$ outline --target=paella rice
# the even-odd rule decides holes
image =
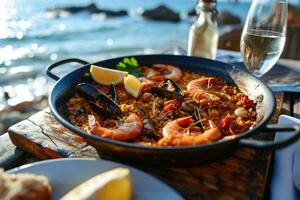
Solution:
[[[123,82],[115,86],[117,97],[116,101],[123,115],[108,117],[104,117],[99,114],[83,94],[76,93],[67,101],[67,112],[70,122],[89,133],[108,138],[120,140],[128,142],[154,146],[175,146],[198,145],[210,143],[223,139],[232,138],[248,130],[255,125],[256,117],[256,102],[240,91],[237,87],[226,82],[216,77],[211,77],[205,76],[199,73],[183,70],[178,66],[159,64],[155,64],[151,66],[143,66],[137,69],[144,75],[138,79],[143,82],[143,87],[139,96],[136,98],[131,95],[125,90]],[[93,81],[92,85],[111,99],[110,86],[104,86],[94,82]],[[177,92],[178,88],[180,87],[182,94]]]

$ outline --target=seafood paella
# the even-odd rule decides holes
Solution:
[[[206,144],[221,140],[231,139],[248,130],[255,125],[256,117],[256,102],[243,93],[236,87],[216,77],[208,76],[195,72],[184,70],[177,66],[166,64],[154,63],[150,66],[140,66],[135,58],[125,58],[122,62],[118,63],[116,71],[100,66],[91,65],[90,74],[94,81],[90,83],[81,83],[76,86],[76,92],[67,102],[67,114],[70,122],[88,133],[109,139],[141,144],[151,146],[185,146]]]

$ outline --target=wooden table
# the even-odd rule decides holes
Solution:
[[[266,190],[270,176],[269,170],[271,166],[272,151],[260,151],[244,148],[239,148],[233,155],[220,161],[204,165],[191,167],[162,167],[136,166],[146,171],[168,183],[181,193],[187,199],[264,199],[266,196]],[[62,128],[48,111],[50,110],[45,110],[26,120],[14,126],[9,133],[0,136],[0,167],[8,169],[41,159],[46,159],[64,157],[99,157],[95,150],[75,135]],[[300,118],[300,93],[276,93],[278,106],[276,114],[272,121],[275,122],[279,114],[286,114]],[[24,151],[16,147],[14,144],[21,147]],[[60,134],[68,132],[66,136]]]
[[[267,151],[258,151],[244,148],[240,148],[231,156],[221,161],[216,162],[200,166],[176,168],[151,167],[139,166],[138,167],[169,183],[188,199],[202,199],[202,197],[208,197],[212,199],[263,199],[265,194],[271,163],[271,152]],[[31,156],[13,145],[8,134],[0,135],[0,166],[7,169],[17,166],[40,159],[45,159],[61,157],[94,157],[99,158],[95,150],[91,147],[79,141],[76,141],[76,136],[71,136],[73,141],[67,140],[71,143],[68,148],[64,147],[64,152],[60,153],[62,138],[53,138],[53,132],[49,131],[49,127],[60,129],[57,124],[47,109],[37,114],[28,120],[20,123],[10,133],[15,144],[22,147],[25,151],[31,152]],[[288,114],[300,118],[300,95],[297,93],[286,93],[284,94],[277,94],[277,99],[283,99],[281,113]],[[34,132],[32,140],[39,140],[42,144],[36,146],[32,145],[27,141],[23,141],[22,137],[27,134],[32,134],[32,130]],[[51,126],[41,127],[41,124],[47,119]],[[20,131],[25,127],[30,133]],[[55,140],[55,145],[50,141],[49,137]],[[81,145],[81,147],[75,149],[74,144]],[[15,130],[18,134],[13,133]]]

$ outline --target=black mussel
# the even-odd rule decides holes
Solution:
[[[97,114],[105,119],[109,119],[113,118],[113,116],[112,112],[109,111],[105,108],[99,105],[98,104],[91,101],[89,101],[89,103],[92,108]]]
[[[161,138],[159,136],[152,132],[147,130],[143,130],[141,134],[141,136],[143,136],[149,139],[154,140],[158,140]]]
[[[153,126],[149,121],[146,121],[143,126],[143,130],[141,134],[141,135],[150,139],[156,140],[160,139],[160,138],[157,132]]]
[[[151,92],[161,97],[167,98],[170,99],[178,99],[183,97],[184,95],[184,94],[181,88],[171,79],[166,79],[164,83],[163,83],[161,87],[153,87],[151,88]]]
[[[107,96],[102,92],[97,90],[94,86],[88,83],[81,83],[76,86],[76,91],[78,91],[81,96],[87,99],[94,110],[97,113],[104,118],[114,118],[122,116],[122,112],[120,108],[116,102]]]
[[[78,91],[80,95],[84,96],[86,98],[91,101],[95,101],[100,92],[101,95],[106,95],[106,94],[92,85],[88,83],[81,83],[76,86],[76,90]],[[114,85],[113,82],[110,86],[109,90],[109,94],[114,101],[116,101],[117,97],[116,90]]]
[[[83,97],[90,101],[95,102],[96,102],[98,96],[101,95],[106,95],[100,91],[99,91],[92,85],[88,83],[81,83],[76,86],[76,91]]]
[[[122,112],[118,104],[113,100],[105,95],[99,95],[97,98],[97,99],[96,103],[99,104],[104,104],[103,108],[105,105],[106,107],[106,109],[110,112],[111,112],[113,116],[118,117],[122,116],[123,113]]]

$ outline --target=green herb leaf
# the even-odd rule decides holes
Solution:
[[[133,56],[130,60],[131,65],[136,66],[138,66],[138,62],[137,61]]]
[[[119,70],[126,71],[126,65],[124,63],[120,62],[117,64],[117,69]]]
[[[118,70],[126,71],[131,74],[137,77],[140,77],[144,75],[137,69],[139,65],[137,61],[134,57],[130,57],[132,58],[124,58],[122,62],[120,62],[116,65]]]

